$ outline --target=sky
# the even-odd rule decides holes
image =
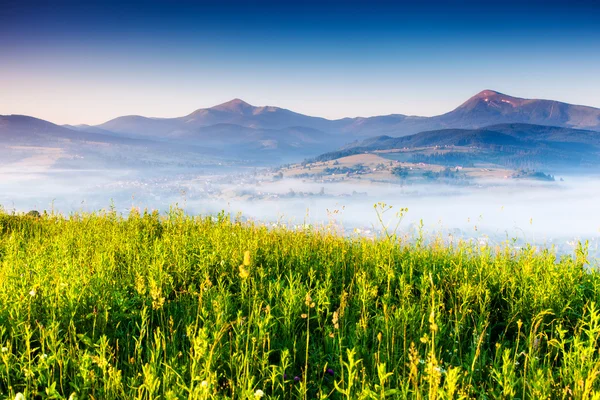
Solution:
[[[600,107],[600,1],[458,1],[409,3],[381,1],[236,1],[188,2],[128,1],[110,2],[0,0],[0,114],[26,114],[61,124],[98,124],[124,114],[174,118],[239,97],[254,105],[275,105],[310,115],[332,118],[379,115],[395,113],[429,116],[448,112],[479,91],[489,89],[520,97],[549,99]]]

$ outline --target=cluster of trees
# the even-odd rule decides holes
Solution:
[[[461,173],[456,169],[450,168],[445,168],[444,170],[437,172],[431,171],[429,170],[422,173],[420,177],[428,181],[433,181],[441,179],[448,180],[459,180],[465,178],[465,175]],[[411,174],[410,169],[400,166],[398,166],[393,168],[391,172],[395,176],[403,180],[408,179]],[[414,175],[417,176],[416,172]]]
[[[513,174],[513,178],[517,179],[522,178],[526,178],[539,180],[544,181],[555,181],[555,177],[552,175],[544,173],[540,171],[531,170],[527,169],[521,169]]]
[[[444,170],[437,172],[431,171],[427,171],[423,173],[423,177],[427,180],[450,179],[460,179],[464,177],[458,170],[450,168],[445,168]]]
[[[340,167],[338,166],[328,167],[323,170],[324,174],[338,174],[359,173],[363,173],[368,171],[368,167],[367,167],[362,164],[356,164],[356,165],[349,167],[344,166]]]

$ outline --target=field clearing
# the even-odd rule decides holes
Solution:
[[[360,165],[367,167],[371,170],[361,174],[360,180],[355,176],[345,177],[346,174],[331,174],[330,177],[356,182],[368,179],[376,181],[395,181],[399,183],[399,179],[392,174],[392,168],[397,167],[406,168],[418,174],[430,171],[436,173],[443,171],[447,167],[432,164],[409,162],[399,159],[395,159],[393,155],[403,153],[408,159],[410,154],[417,152],[424,154],[454,151],[447,149],[436,150],[430,149],[430,153],[415,149],[383,151],[353,155],[329,161],[312,163],[307,166],[297,164],[290,167],[281,169],[283,176],[290,178],[300,177],[306,174],[316,175],[325,174],[326,168],[344,167],[351,168]],[[485,181],[496,181],[509,178],[515,171],[493,165],[466,167],[457,166],[462,174],[469,178]],[[455,170],[456,167],[450,169]]]
[[[59,159],[65,155],[64,149],[58,148],[51,148],[31,146],[8,146],[4,149],[16,160],[13,162],[0,161],[0,173],[11,171],[21,171],[25,169],[32,169],[32,167],[39,171],[45,171],[52,167]],[[19,155],[24,154],[24,158]]]
[[[527,248],[517,251],[507,246],[483,247],[457,243],[451,248],[436,242],[426,245],[420,239],[410,244],[392,233],[374,240],[358,236],[344,238],[310,226],[295,230],[234,221],[225,216],[191,217],[174,208],[168,215],[135,212],[125,219],[112,211],[94,214],[26,216],[0,214],[0,395],[12,399],[20,392],[27,398],[169,399],[248,398],[300,399],[305,398],[595,398],[600,394],[598,341],[600,337],[600,277],[596,271],[597,261],[588,259],[586,245],[580,245],[573,255],[558,259],[550,252]],[[388,221],[388,207],[376,206],[383,221]]]

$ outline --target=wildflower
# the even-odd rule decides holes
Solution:
[[[334,376],[334,370],[330,368],[329,367],[326,371],[326,373],[332,376]]]
[[[36,292],[35,288],[33,289],[29,292],[29,294],[31,297],[35,297],[36,296]]]
[[[436,332],[438,328],[437,324],[435,322],[435,314],[433,310],[432,310],[430,314],[429,319],[430,327],[431,331]]]
[[[302,315],[301,313],[301,318],[306,319],[308,317],[307,314],[303,313]]]
[[[24,395],[20,392],[18,392],[15,397],[14,400],[25,400],[25,399]]]
[[[312,302],[312,299],[309,293],[307,293],[305,299],[305,304],[308,306],[310,306]]]
[[[287,377],[287,373],[284,373],[283,377],[285,381],[286,379],[287,381],[288,375]]]
[[[257,389],[254,394],[254,397],[257,398],[262,398],[264,396],[264,392],[262,390],[258,389]]]
[[[301,380],[299,376],[295,376],[294,379],[294,381],[297,382],[295,383],[300,382],[300,380]]]
[[[334,326],[335,329],[339,329],[338,318],[338,313],[336,310],[333,314],[332,318],[332,322]]]
[[[208,386],[208,382],[205,380],[204,379],[201,383],[201,387],[203,388],[207,388]]]
[[[243,266],[249,266],[250,264],[250,251],[245,251],[244,253]]]
[[[244,279],[248,278],[249,274],[249,272],[242,264],[239,268],[239,276],[243,279]]]
[[[8,348],[6,347],[2,347],[1,351],[4,353],[8,351]]]

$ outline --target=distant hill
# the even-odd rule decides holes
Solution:
[[[377,136],[353,143],[337,151],[324,154],[316,158],[316,161],[327,161],[355,154],[396,150],[413,154],[413,160],[434,161],[451,160],[453,164],[462,160],[485,162],[493,162],[512,167],[518,167],[520,163],[528,163],[532,165],[545,165],[577,167],[595,165],[600,165],[600,132],[574,129],[526,124],[499,124],[477,129],[448,129],[422,132],[417,134],[401,137]],[[431,158],[426,159],[425,153]],[[414,156],[420,152],[420,156]]]
[[[167,145],[151,140],[122,137],[110,132],[98,133],[96,127],[76,130],[57,125],[44,120],[22,115],[0,115],[0,164],[18,162],[30,159],[35,160],[44,157],[53,159],[52,165],[67,168],[96,168],[129,167],[156,165],[171,165],[197,159],[199,155],[205,159],[212,160],[221,153],[216,150],[195,146],[172,144]]]
[[[140,146],[152,144],[149,141],[129,138],[115,135],[111,132],[101,132],[92,127],[90,130],[72,129],[54,124],[44,120],[28,116],[20,115],[0,115],[0,145],[51,146],[65,147],[85,143],[91,144],[118,145],[136,145]]]

